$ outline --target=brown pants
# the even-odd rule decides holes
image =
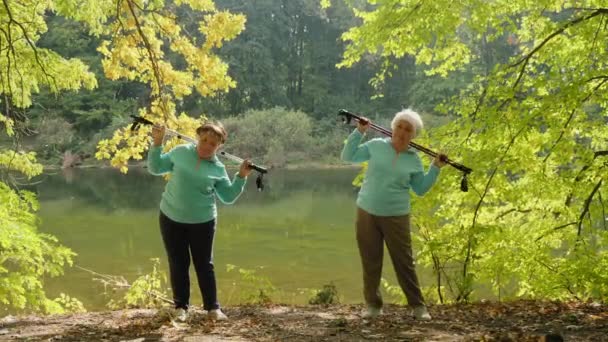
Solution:
[[[406,296],[409,305],[414,307],[424,305],[424,300],[420,289],[412,255],[412,251],[410,231],[410,220],[409,215],[384,217],[372,215],[360,208],[357,208],[356,235],[363,268],[364,292],[365,302],[370,306],[381,308],[383,304],[379,286],[381,278],[384,250],[383,246],[385,241],[401,288]]]

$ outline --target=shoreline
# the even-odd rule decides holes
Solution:
[[[417,321],[411,316],[411,310],[405,306],[385,305],[385,314],[370,320],[361,318],[362,304],[350,305],[346,304],[291,306],[281,304],[232,306],[223,308],[230,320],[225,321],[209,321],[199,307],[191,309],[188,323],[178,323],[171,321],[171,309],[134,309],[48,316],[8,316],[0,319],[0,339],[9,341],[32,340],[74,341],[78,340],[117,341],[333,341],[361,341],[365,340],[388,341],[419,341],[424,340],[445,341],[598,341],[608,336],[608,306],[604,304],[580,302],[520,301],[435,305],[428,306],[433,319],[427,322]]]

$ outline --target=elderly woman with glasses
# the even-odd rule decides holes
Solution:
[[[341,154],[342,159],[349,162],[368,162],[367,171],[357,198],[356,236],[363,269],[364,297],[367,307],[363,314],[364,318],[372,318],[382,314],[383,301],[379,289],[383,263],[384,243],[386,244],[400,285],[416,318],[420,320],[430,320],[431,318],[423,298],[415,269],[410,234],[410,189],[420,197],[429,191],[436,181],[441,167],[445,165],[443,153],[434,160],[426,173],[416,150],[408,145],[424,126],[418,113],[408,109],[396,113],[391,123],[392,138],[375,138],[361,144],[365,132],[369,127],[369,120],[360,121],[357,128],[350,134]]]

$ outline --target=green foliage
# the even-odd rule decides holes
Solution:
[[[57,239],[50,235],[41,233],[37,230],[38,222],[34,212],[38,209],[38,204],[34,194],[26,191],[17,191],[11,188],[4,183],[0,183],[0,239],[0,303],[12,309],[37,311],[47,313],[54,313],[63,312],[61,306],[47,298],[44,288],[44,278],[62,275],[64,266],[72,264],[73,252],[57,243]]]
[[[401,305],[407,305],[407,299],[400,286],[398,285],[393,285],[388,282],[385,278],[381,278],[381,287],[388,295],[391,299],[393,303]]]
[[[272,295],[277,292],[276,288],[267,277],[263,276],[257,274],[256,270],[246,269],[240,268],[234,265],[227,264],[227,272],[238,272],[240,280],[233,283],[233,288],[229,296],[228,301],[231,301],[235,291],[238,291],[238,303],[264,304],[272,304]]]
[[[377,79],[381,83],[392,65],[391,58],[414,56],[416,63],[429,65],[428,74],[447,76],[463,68],[472,68],[479,74],[459,95],[440,107],[442,111],[459,117],[455,121],[420,137],[417,142],[427,146],[439,146],[453,158],[475,169],[469,180],[471,192],[458,192],[459,174],[447,166],[433,192],[413,202],[414,223],[420,228],[415,238],[420,250],[419,262],[433,267],[441,282],[440,291],[447,291],[457,302],[475,299],[475,288],[479,283],[490,282],[496,295],[503,299],[522,297],[560,299],[571,298],[603,300],[606,296],[605,280],[597,270],[608,261],[602,243],[608,236],[605,226],[606,168],[608,129],[606,124],[608,51],[601,48],[608,40],[608,31],[601,29],[608,11],[602,1],[496,1],[426,2],[393,0],[357,12],[363,23],[342,36],[349,42],[342,65],[348,67],[370,53],[380,55],[386,62]],[[501,50],[502,57],[489,56]]]
[[[61,313],[65,312],[74,313],[81,313],[86,312],[84,305],[77,299],[69,296],[63,293],[61,293],[59,297],[56,298],[52,301],[59,306],[60,310],[55,310],[54,313]]]
[[[257,160],[261,159],[265,162],[277,166],[284,166],[287,160],[296,161],[304,159],[310,149],[312,121],[304,112],[292,111],[277,107],[267,110],[249,111],[240,116],[227,118],[223,122],[229,134],[228,140],[226,144],[226,150],[236,155],[249,156]]]
[[[103,56],[102,63],[106,77],[112,80],[120,79],[140,82],[149,86],[151,90],[147,108],[141,109],[139,114],[154,122],[161,122],[169,128],[181,131],[193,132],[206,118],[202,115],[195,119],[177,111],[177,102],[195,91],[204,97],[212,97],[227,91],[235,86],[235,82],[228,74],[228,65],[216,54],[216,50],[237,36],[244,28],[246,19],[243,15],[217,9],[213,1],[186,0],[174,2],[157,1],[140,3],[134,0],[117,1],[115,8],[104,14],[107,26],[101,31],[109,37],[102,41],[98,49]],[[98,145],[97,159],[109,159],[112,165],[127,173],[129,159],[143,159],[143,153],[149,144],[148,137],[150,127],[133,132],[128,126],[117,130],[110,139],[101,140]],[[194,18],[199,35],[198,39],[181,26],[180,19],[188,17]]]
[[[293,1],[284,6],[282,0],[266,0],[253,2],[242,0],[229,0],[218,3],[218,11],[242,12],[247,18],[247,30],[217,50],[217,54],[231,66],[230,77],[239,85],[224,94],[206,98],[198,92],[188,94],[185,66],[192,62],[185,48],[179,52],[163,49],[162,53],[152,52],[157,61],[160,78],[152,74],[153,83],[139,82],[134,69],[117,79],[112,67],[108,67],[112,80],[105,77],[102,57],[97,50],[100,45],[115,46],[128,64],[133,61],[131,41],[112,45],[101,42],[110,35],[99,35],[115,24],[113,12],[108,16],[106,11],[117,11],[117,7],[105,2],[93,11],[80,11],[80,7],[70,3],[55,4],[56,13],[52,13],[45,19],[49,30],[41,35],[38,46],[54,51],[67,58],[76,58],[87,64],[97,81],[95,91],[83,89],[69,92],[60,97],[44,88],[33,99],[34,106],[27,109],[27,126],[33,129],[35,139],[28,142],[46,163],[53,163],[67,150],[92,156],[101,140],[99,159],[112,158],[115,166],[125,166],[128,159],[139,159],[148,142],[139,135],[135,138],[123,131],[124,126],[116,126],[114,122],[123,121],[139,107],[148,107],[147,112],[161,108],[204,120],[206,113],[220,118],[231,115],[239,115],[249,110],[261,110],[278,106],[303,111],[321,122],[313,127],[315,139],[306,158],[321,163],[335,163],[336,158],[326,158],[330,154],[335,155],[336,132],[334,120],[337,108],[347,108],[361,112],[391,114],[404,107],[412,106],[430,111],[443,99],[451,95],[471,78],[471,72],[465,72],[462,77],[446,81],[440,77],[426,78],[421,68],[410,60],[402,61],[381,90],[373,89],[368,82],[378,64],[377,59],[368,59],[349,69],[334,69],[345,47],[338,39],[341,33],[358,21],[343,1],[334,1],[332,7],[325,9],[310,1]],[[169,12],[176,16],[182,30],[186,30],[198,42],[205,40],[205,35],[198,30],[204,15],[191,6],[182,5],[158,11],[161,18]],[[168,85],[164,89],[166,101],[177,93],[175,104],[149,103],[158,95],[150,93],[150,87],[157,83],[157,78]],[[142,39],[130,21],[126,32],[113,31],[112,39],[119,41],[126,35],[136,42]],[[64,134],[37,129],[51,123],[62,124],[67,129]],[[150,69],[149,52],[142,48],[138,66],[143,70]],[[175,129],[190,131],[201,122],[188,123],[180,119]],[[157,23],[168,32],[177,28],[168,20]],[[155,31],[158,27],[144,25],[148,17],[136,10],[141,24]],[[271,154],[280,159],[283,147],[275,143]],[[130,152],[111,150],[124,145],[133,145]],[[152,42],[156,36],[151,31],[144,31]],[[370,102],[375,90],[383,96]],[[162,114],[162,120],[174,124],[173,119]],[[130,19],[131,14],[121,7],[120,12]],[[182,42],[174,38],[174,45],[182,47]],[[216,77],[209,77],[209,82],[215,84]],[[115,131],[120,133],[111,140]],[[148,134],[145,128],[140,135]],[[122,4],[135,3],[131,0]],[[161,2],[153,5],[162,7]]]
[[[34,194],[17,188],[17,173],[23,174],[27,180],[42,172],[42,166],[36,162],[35,153],[0,148],[0,166],[3,176],[0,185],[0,271],[0,303],[12,309],[56,313],[68,310],[79,310],[78,302],[65,296],[53,301],[47,298],[44,288],[44,278],[62,275],[64,265],[71,265],[74,253],[59,244],[53,236],[37,231],[38,223],[35,213],[39,206]],[[14,146],[19,146],[19,139],[26,130],[25,125],[27,118],[22,110],[32,104],[32,95],[44,88],[54,95],[63,90],[91,89],[96,86],[95,77],[84,63],[77,59],[64,58],[52,50],[37,46],[39,39],[47,30],[45,14],[54,9],[55,2],[51,1],[43,4],[31,1],[12,2],[6,1],[0,9],[3,48],[7,52],[0,55],[0,90],[3,111],[0,115],[0,122],[4,123],[4,133],[14,139]]]
[[[355,178],[352,183],[355,186],[360,188],[363,183],[363,181],[368,167],[368,163],[366,162],[365,162],[361,164],[362,166],[361,170],[360,171]]]
[[[317,120],[302,112],[289,110],[279,107],[266,110],[254,110],[248,111],[238,116],[228,117],[222,121],[229,134],[226,150],[237,155],[248,156],[273,166],[279,167],[301,163],[313,162],[329,164],[340,163],[338,151],[349,131],[333,121]]]
[[[149,91],[142,85],[134,82],[109,80],[104,77],[100,54],[95,50],[100,45],[100,40],[89,35],[86,24],[72,21],[58,15],[49,15],[47,19],[48,30],[41,38],[37,45],[56,51],[63,56],[80,59],[88,64],[98,81],[97,89],[90,90],[71,91],[59,96],[44,89],[33,98],[34,105],[27,110],[29,125],[34,131],[32,147],[45,162],[57,157],[67,150],[89,155],[94,154],[98,140],[110,137],[116,128],[112,126],[117,118],[124,118],[136,111],[135,97],[145,97]]]
[[[120,289],[127,288],[126,292],[120,299],[111,299],[107,306],[112,309],[137,308],[158,308],[168,301],[167,290],[167,281],[165,273],[159,271],[160,259],[156,258],[152,258],[152,273],[141,275],[130,285],[124,281],[108,281],[107,276],[103,281],[106,285]]]
[[[8,308],[20,310],[29,310],[47,313],[59,313],[64,311],[61,305],[47,298],[44,288],[44,278],[62,275],[64,265],[72,265],[72,259],[75,254],[67,248],[60,245],[53,236],[38,232],[39,221],[35,214],[39,207],[36,197],[33,193],[17,189],[4,182],[0,182],[0,250],[0,303]],[[42,166],[36,162],[34,153],[17,152],[8,150],[0,150],[0,169],[10,172],[5,179],[10,180],[14,178],[16,172],[25,176],[26,180],[42,173]]]
[[[309,299],[309,304],[317,305],[321,305],[338,304],[339,302],[338,292],[336,286],[332,283],[324,285],[322,289],[316,290],[313,297]]]

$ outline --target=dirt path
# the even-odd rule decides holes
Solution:
[[[168,310],[133,309],[129,310],[43,317],[32,316],[22,317],[6,317],[0,320],[0,341],[129,341],[133,342],[156,341],[379,341],[562,341],[608,341],[608,306],[599,304],[528,302],[523,302],[434,306],[429,309],[434,319],[430,322],[418,322],[411,317],[407,308],[396,306],[386,306],[384,315],[374,320],[360,319],[361,305],[345,305],[293,307],[277,305],[228,307],[224,310],[230,318],[227,322],[215,322],[207,320],[199,310],[192,310],[188,324],[176,324],[169,319]]]

